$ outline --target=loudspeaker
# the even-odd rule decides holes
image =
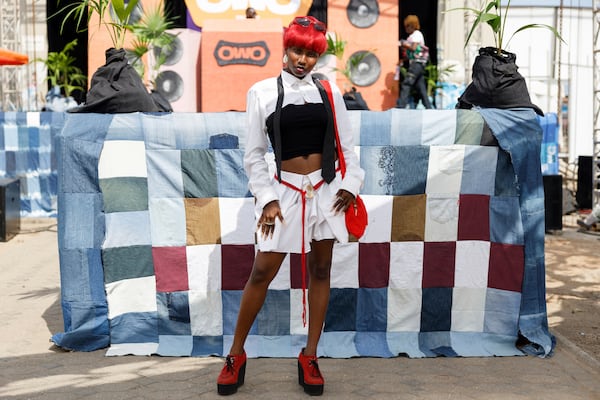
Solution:
[[[165,62],[159,69],[156,79],[156,90],[170,102],[174,112],[200,112],[199,101],[200,92],[199,87],[199,65],[201,32],[190,29],[173,29],[168,32],[174,36],[174,40],[168,48],[160,49],[155,49],[152,59],[149,63],[151,65],[159,55],[165,56]]]
[[[338,60],[338,70],[349,70],[349,82],[343,74],[337,74],[337,83],[342,91],[349,91],[353,85],[362,95],[371,110],[385,110],[394,107],[398,94],[397,82],[393,79],[398,58],[399,6],[397,0],[384,1],[374,0],[329,0],[328,5],[328,26],[330,30],[337,32],[346,43],[342,60]]]
[[[17,179],[0,179],[0,242],[6,242],[18,234],[20,230],[20,181]]]
[[[546,231],[553,230],[562,230],[562,213],[563,199],[562,195],[563,191],[562,186],[562,175],[544,175],[543,178],[544,194],[545,216],[545,225]]]
[[[593,164],[591,156],[579,156],[578,159],[577,186],[576,197],[576,201],[580,209],[591,209],[593,206],[593,199],[592,201],[593,193]]]

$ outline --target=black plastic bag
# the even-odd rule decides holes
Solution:
[[[92,78],[90,89],[87,94],[86,101],[83,105],[67,110],[72,113],[119,113],[142,112],[155,112],[164,111],[156,103],[146,88],[140,76],[128,62],[124,49],[117,49],[111,48],[106,51],[106,64],[97,69]]]
[[[486,47],[480,49],[473,66],[472,81],[467,87],[465,91],[459,98],[456,108],[469,109],[475,106],[504,109],[527,107],[534,109],[537,114],[544,115],[541,109],[532,103],[529,94],[524,78],[518,71],[515,54],[502,50],[499,54],[497,49],[493,47]]]

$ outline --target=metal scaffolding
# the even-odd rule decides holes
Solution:
[[[592,183],[593,205],[600,204],[600,191],[599,187],[600,181],[600,95],[600,0],[593,0],[593,86],[593,143],[592,166]]]
[[[0,47],[13,51],[21,52],[19,36],[20,28],[21,0],[2,0],[0,6]],[[4,111],[16,111],[21,109],[21,76],[20,67],[14,66],[0,66],[0,109]]]
[[[42,97],[47,90],[45,81],[46,71],[43,63],[33,63],[35,59],[47,57],[46,16],[46,0],[0,0],[0,47],[27,55],[30,62],[20,66],[0,66],[0,111],[39,111],[43,104]]]

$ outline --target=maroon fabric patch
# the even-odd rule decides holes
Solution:
[[[222,267],[222,290],[243,290],[252,270],[255,256],[255,245],[221,245]]]
[[[423,279],[422,288],[435,288],[454,287],[455,265],[456,242],[424,242],[423,274]]]
[[[301,254],[293,253],[289,253],[290,261],[290,282],[291,288],[296,289],[302,289],[302,273]],[[307,280],[306,284],[308,285],[308,270],[305,275]],[[308,264],[309,254],[306,254],[306,259]]]
[[[389,280],[390,252],[390,242],[384,243],[359,243],[359,287],[364,288],[383,288],[388,286]]]
[[[490,254],[490,261],[488,277],[488,287],[493,288],[517,292],[521,292],[524,272],[524,247],[521,245],[515,245],[495,243],[491,243]]]
[[[486,195],[479,195],[467,194],[465,195],[460,195],[459,202],[458,240],[477,240],[490,241],[489,208],[490,198]]]
[[[184,291],[189,290],[186,250],[185,245],[177,247],[153,247],[152,252],[154,264],[156,280],[156,290],[159,292],[167,292]]]

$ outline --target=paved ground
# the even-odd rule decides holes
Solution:
[[[216,399],[215,380],[222,365],[220,358],[127,357],[104,357],[104,350],[86,353],[61,351],[48,342],[51,334],[63,331],[60,303],[60,285],[57,238],[55,220],[24,220],[21,234],[5,243],[0,243],[0,373],[0,398],[39,399]],[[558,321],[561,306],[549,311],[555,325],[558,342],[554,357],[543,359],[528,356],[492,358],[381,359],[365,358],[344,360],[323,358],[320,363],[326,379],[325,398],[364,399],[591,399],[600,400],[600,362],[594,354],[580,347],[561,332],[570,331],[558,329],[572,318],[588,318],[589,313],[570,313]],[[295,359],[249,359],[245,384],[233,398],[240,399],[306,399],[297,382]],[[597,239],[566,228],[564,233],[547,238],[547,254],[560,254],[555,249],[586,241],[587,245],[600,246]],[[555,266],[564,266],[559,255],[548,267],[551,283],[560,286],[560,274],[549,270]],[[600,256],[591,260],[596,275],[600,266]],[[569,247],[571,253],[577,253],[577,248]],[[590,329],[599,322],[592,321]],[[598,301],[592,301],[592,305],[598,306]],[[579,293],[579,287],[571,290]]]

